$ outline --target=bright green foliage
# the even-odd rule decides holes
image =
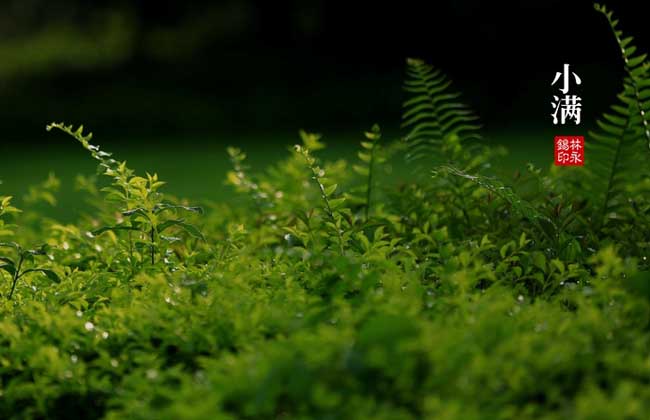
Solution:
[[[0,242],[0,249],[9,249],[13,250],[14,258],[4,255],[0,257],[0,269],[11,276],[11,288],[7,298],[11,299],[14,293],[18,281],[27,274],[34,273],[40,273],[44,275],[50,280],[56,282],[60,282],[58,275],[52,270],[40,267],[26,267],[26,264],[34,264],[35,256],[43,256],[47,255],[46,246],[42,246],[37,249],[26,249],[14,242]]]
[[[35,205],[38,203],[45,203],[51,206],[56,206],[57,204],[56,194],[60,187],[61,182],[55,175],[54,173],[50,173],[47,179],[39,185],[31,186],[23,199],[28,205]]]
[[[602,228],[593,225],[601,209],[556,170],[546,174],[531,165],[507,179],[486,175],[497,151],[482,147],[462,148],[459,127],[442,129],[432,110],[449,102],[444,84],[422,63],[410,62],[426,90],[407,109],[417,137],[428,147],[434,176],[389,183],[382,171],[399,147],[380,138],[379,126],[368,131],[357,159],[328,161],[320,154],[325,147],[319,135],[300,131],[301,142],[267,170],[251,172],[242,150],[227,149],[234,169],[226,178],[234,193],[226,203],[206,203],[207,212],[161,194],[162,183],[155,174],[142,177],[92,144],[90,135],[61,124],[51,125],[75,137],[100,165],[100,178],[80,176],[77,181],[93,208],[75,223],[63,224],[46,216],[56,201],[57,183],[53,177],[27,192],[23,213],[12,207],[10,197],[0,201],[0,246],[0,418],[215,419],[647,419],[650,408],[650,276],[648,260],[650,225],[647,179],[631,182],[610,199],[632,198],[632,214]],[[435,128],[438,142],[426,143],[428,128]],[[46,243],[29,251],[16,243]]]
[[[203,210],[197,207],[165,202],[162,194],[158,191],[164,184],[156,174],[147,174],[146,178],[137,176],[134,171],[126,166],[126,162],[119,162],[112,158],[111,154],[100,150],[98,146],[89,143],[92,138],[92,133],[84,135],[82,125],[76,130],[62,123],[54,123],[47,126],[48,131],[56,128],[70,135],[80,142],[84,148],[90,152],[92,157],[99,161],[99,169],[101,174],[111,178],[112,183],[101,189],[106,195],[106,201],[117,203],[119,214],[114,223],[92,231],[92,236],[110,232],[114,234],[124,232],[128,235],[128,239],[118,241],[122,250],[121,254],[113,256],[117,263],[130,266],[132,276],[148,260],[153,267],[156,263],[158,253],[167,261],[166,256],[174,252],[166,246],[183,240],[179,237],[169,235],[168,230],[183,231],[196,239],[203,240],[204,238],[200,230],[176,214],[180,211],[202,214]],[[172,214],[171,218],[166,216]]]
[[[326,177],[325,170],[320,167],[307,146],[295,145],[296,152],[304,158],[307,166],[311,173],[311,178],[317,186],[323,203],[322,210],[326,217],[325,225],[332,231],[335,232],[340,253],[344,253],[344,235],[344,230],[346,223],[345,217],[347,212],[343,208],[345,197],[336,197],[338,185]],[[313,144],[318,144],[320,139],[320,135],[302,131],[300,132],[304,145]]]
[[[12,214],[18,213],[21,211],[11,205],[12,196],[0,196],[0,238],[8,237],[14,234],[13,230],[14,226],[7,223],[6,220],[8,216]]]
[[[238,192],[250,194],[257,205],[262,205],[267,197],[261,192],[258,184],[251,179],[247,173],[248,168],[244,163],[246,156],[239,148],[229,147],[227,150],[234,170],[227,173],[227,177],[229,184],[235,187]]]

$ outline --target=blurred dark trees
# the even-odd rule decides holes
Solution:
[[[325,130],[362,129],[376,121],[392,126],[398,125],[403,60],[408,56],[419,56],[444,69],[465,94],[466,101],[478,109],[489,129],[546,124],[551,77],[567,61],[585,80],[583,96],[587,118],[601,112],[618,89],[621,74],[618,53],[605,21],[592,10],[591,1],[495,2],[468,0],[421,2],[272,1],[250,0],[196,1],[112,0],[4,0],[0,13],[0,102],[5,110],[0,118],[7,131],[20,130],[54,119],[84,121],[103,130],[140,130],[147,132],[239,130],[262,131],[303,127]],[[640,48],[650,50],[650,38],[640,2],[609,3],[621,18],[623,30],[635,37]]]

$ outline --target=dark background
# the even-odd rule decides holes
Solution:
[[[376,121],[396,132],[399,123],[405,57],[421,57],[445,71],[481,116],[487,131],[549,129],[553,75],[567,62],[583,78],[583,85],[574,91],[583,97],[583,119],[586,125],[611,102],[621,83],[621,60],[606,21],[588,1],[537,1],[501,2],[470,0],[426,2],[256,1],[251,0],[199,1],[97,1],[67,0],[52,2],[29,0],[4,0],[0,16],[0,122],[3,127],[3,142],[44,142],[43,124],[54,119],[86,124],[107,138],[142,135],[147,138],[195,135],[209,140],[211,134],[224,133],[247,135],[294,131],[302,127],[325,132],[361,131]],[[609,3],[621,20],[624,32],[634,35],[641,50],[650,45],[646,13],[641,13],[639,2]]]
[[[0,0],[0,195],[13,195],[18,206],[30,207],[23,199],[31,186],[43,182],[52,172],[61,180],[58,205],[47,213],[62,220],[72,220],[84,211],[84,196],[74,189],[77,174],[94,174],[97,164],[74,141],[60,133],[46,133],[45,125],[52,120],[84,125],[95,133],[94,141],[141,173],[156,172],[168,183],[166,192],[198,202],[232,200],[233,190],[224,185],[225,174],[231,168],[225,149],[230,144],[246,150],[253,173],[286,156],[300,128],[323,133],[329,148],[319,154],[326,158],[344,158],[354,162],[362,131],[379,122],[388,141],[399,138],[405,58],[420,57],[446,72],[483,121],[485,141],[506,146],[511,153],[493,164],[494,174],[506,180],[530,161],[544,170],[553,165],[553,135],[587,135],[597,116],[612,103],[623,82],[622,59],[605,18],[594,10],[591,2],[561,0],[506,2],[469,0],[417,2],[269,1],[241,0],[208,1]],[[550,101],[559,86],[550,86],[555,74],[566,62],[584,81],[570,91],[583,97],[582,125],[552,126]],[[649,13],[635,1],[608,3],[616,11],[626,35],[634,35],[640,51],[650,49]],[[377,183],[395,183],[412,173],[397,156],[386,169],[394,170]]]

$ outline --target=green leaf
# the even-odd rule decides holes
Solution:
[[[168,220],[157,225],[156,229],[158,233],[162,233],[166,230],[170,228],[170,227],[177,226],[185,222],[185,220],[183,219],[174,219],[172,220]]]
[[[11,248],[12,248],[20,252],[22,248],[20,245],[14,242],[0,242],[0,247]]]
[[[564,274],[565,268],[564,263],[558,259],[552,259],[551,261],[551,265],[557,269],[561,274]]]
[[[136,215],[141,215],[148,219],[149,219],[149,216],[147,211],[143,208],[137,208],[133,209],[122,212],[122,215],[128,217]]]
[[[336,183],[325,188],[325,195],[328,197],[330,197],[336,190],[338,186]]]
[[[201,231],[196,227],[190,224],[184,223],[179,223],[176,225],[180,227],[183,229],[192,236],[198,239],[205,241],[205,238]]]
[[[169,210],[182,210],[199,214],[203,214],[204,212],[203,208],[198,206],[193,206],[175,205],[162,203],[155,206],[153,212],[154,214],[158,214],[164,211]]]
[[[26,270],[21,273],[21,277],[29,273],[36,272],[38,272],[44,275],[50,280],[57,283],[60,283],[61,281],[59,277],[54,271],[47,269],[37,268],[33,268],[35,269],[30,269]]]
[[[527,233],[523,232],[522,233],[519,240],[519,247],[522,248],[528,243],[530,242],[530,241],[526,239],[526,234]]]
[[[508,242],[501,247],[499,253],[501,257],[501,258],[505,258],[508,252],[508,251],[512,244],[512,242]]]
[[[359,151],[357,154],[360,160],[366,163],[369,163],[371,160],[371,156],[370,154]]]
[[[108,231],[116,231],[114,232],[122,231],[141,231],[141,227],[137,224],[133,224],[129,225],[119,224],[121,225],[110,226],[106,226],[93,231],[92,230],[92,234],[96,236],[100,235]]]
[[[362,176],[367,177],[369,174],[369,168],[364,166],[358,165],[354,164],[356,165],[353,165],[353,170],[358,174]]]
[[[345,198],[343,196],[342,198],[338,198],[336,199],[330,200],[330,206],[332,210],[336,210],[342,207],[345,202]]]
[[[538,268],[545,272],[546,272],[546,257],[543,253],[539,251],[536,251],[532,253],[533,264]]]
[[[9,263],[5,264],[0,264],[0,270],[3,270],[7,272],[11,275],[14,276],[16,271],[16,267],[12,264],[7,264]]]

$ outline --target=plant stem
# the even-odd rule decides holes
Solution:
[[[373,181],[373,170],[375,157],[375,153],[376,143],[371,151],[371,158],[369,164],[368,173],[366,201],[365,216],[365,220],[368,221],[370,213],[371,197]]]
[[[20,255],[19,260],[19,262],[13,276],[12,286],[8,299],[11,300],[18,280],[20,277],[20,273],[23,261],[23,257],[24,256]]]
[[[155,232],[153,224],[152,225],[150,234],[151,240],[151,264],[154,265],[155,263]]]
[[[335,217],[325,190],[324,186],[318,177],[314,170],[314,178],[319,188],[322,197],[325,204],[325,209],[328,216],[331,222],[336,230],[338,241],[339,249],[342,256],[344,254],[343,241],[340,228],[337,225],[337,221]]]

